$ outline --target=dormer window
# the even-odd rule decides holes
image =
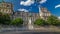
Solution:
[[[6,6],[9,7],[9,5]]]

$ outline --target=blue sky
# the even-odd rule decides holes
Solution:
[[[14,7],[14,10],[17,11],[19,10],[17,9],[22,9],[23,12],[23,10],[26,11],[33,12],[37,13],[39,11],[38,8],[38,3],[34,2],[35,1],[30,1],[31,2],[30,3],[26,3],[26,2],[29,2],[28,0],[9,0],[5,0],[5,2],[9,2],[13,3]],[[47,8],[53,15],[60,16],[60,0],[47,0],[43,3],[40,3],[39,5]],[[26,4],[22,4],[24,3],[25,1],[25,3]],[[1,3],[2,0],[0,0]],[[23,3],[22,1],[23,1],[24,1]],[[55,8],[56,6],[57,8]],[[43,0],[43,1],[44,1],[45,0]],[[27,5],[28,4],[30,5]],[[57,6],[58,6],[59,7],[57,7]]]

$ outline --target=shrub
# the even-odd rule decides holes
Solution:
[[[36,25],[45,25],[48,24],[44,21],[46,20],[41,19],[37,19],[34,23]]]
[[[21,18],[17,18],[13,20],[12,19],[11,25],[17,25],[15,26],[22,25],[23,24],[23,20]]]

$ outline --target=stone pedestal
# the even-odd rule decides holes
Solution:
[[[28,20],[29,21],[28,24],[28,29],[30,30],[34,29],[33,28],[32,22],[30,17]]]

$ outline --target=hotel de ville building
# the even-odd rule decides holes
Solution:
[[[24,22],[24,23],[28,23],[29,18],[31,15],[31,19],[33,23],[36,19],[41,18],[45,20],[48,19],[46,18],[52,14],[46,9],[48,8],[43,7],[39,7],[39,13],[35,13],[22,11],[16,11],[14,12],[13,8],[13,4],[11,3],[2,1],[1,3],[0,1],[0,12],[6,13],[13,16],[11,18],[13,19],[18,18],[22,18]]]

